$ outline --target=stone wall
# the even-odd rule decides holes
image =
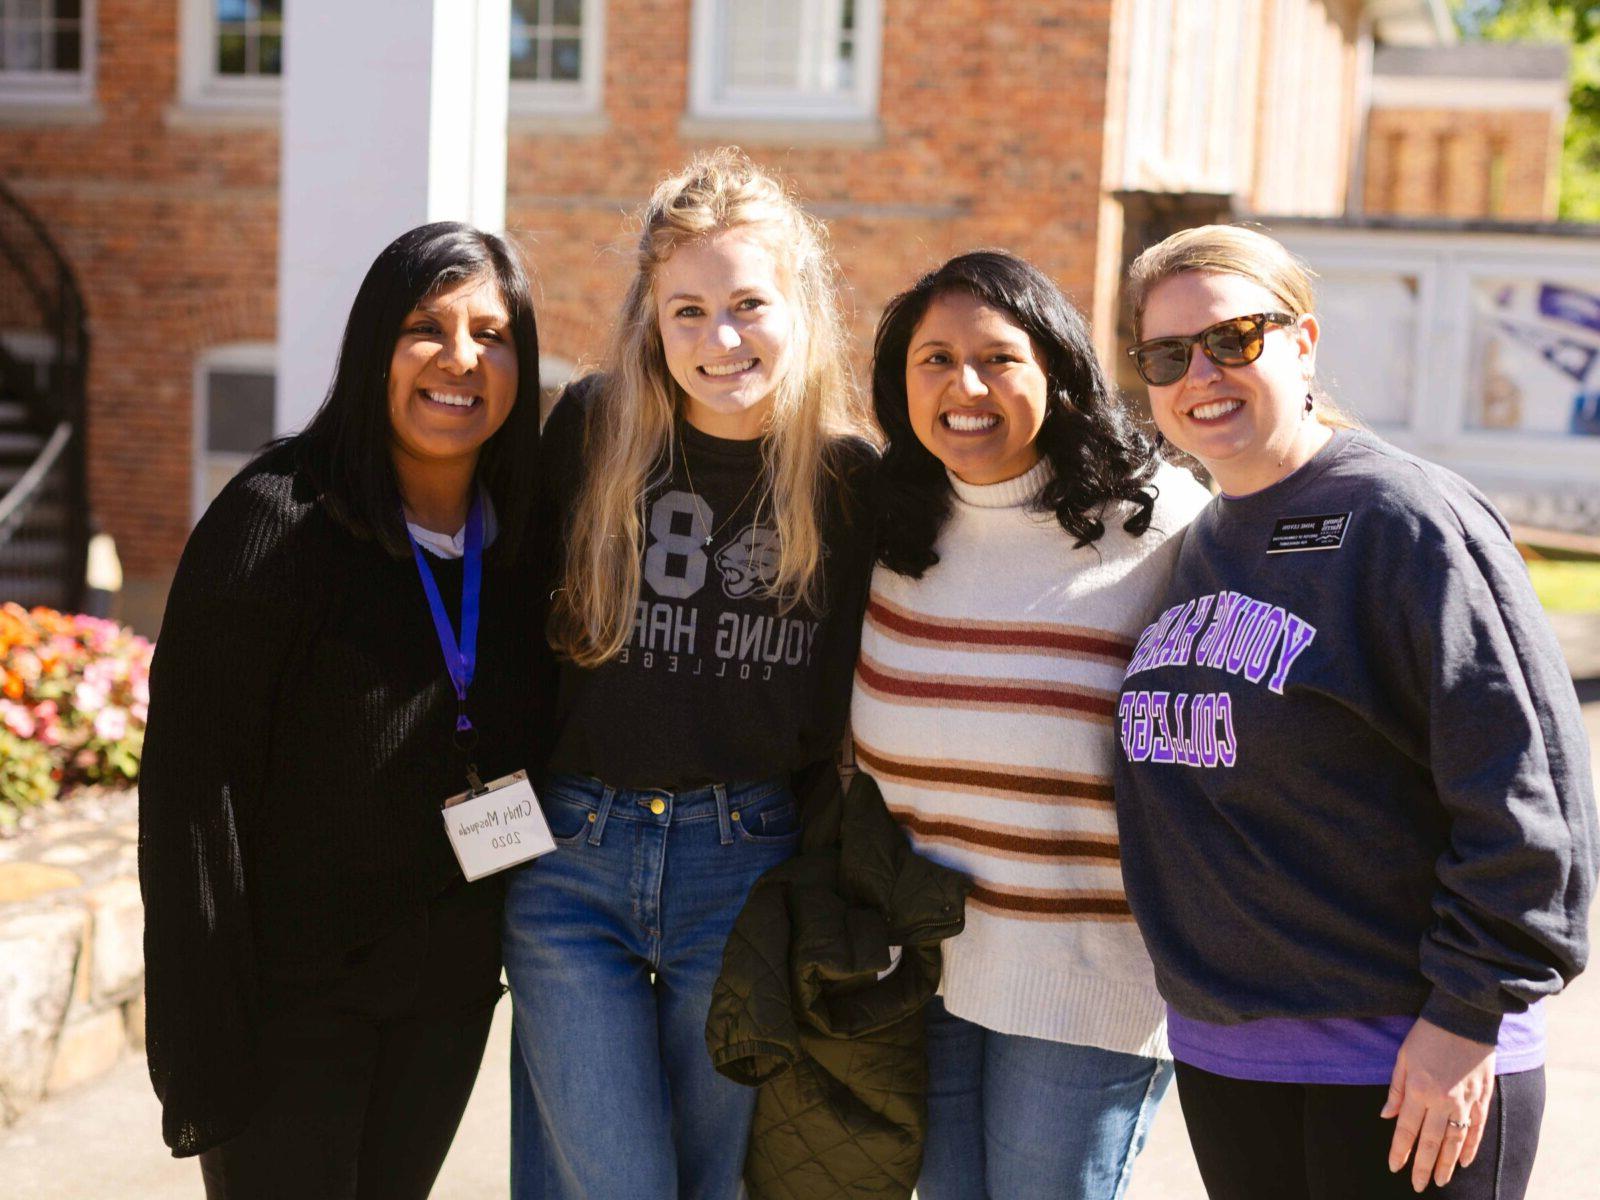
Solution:
[[[136,873],[137,803],[134,791],[83,794],[35,817],[35,824],[19,836],[0,841],[0,1125],[9,1124],[38,1101],[98,1075],[111,1067],[128,1047],[143,1049],[143,912]]]

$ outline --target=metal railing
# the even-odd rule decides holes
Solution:
[[[0,600],[75,609],[82,603],[89,528],[85,446],[88,339],[82,297],[68,263],[38,219],[0,183],[0,403],[10,417],[0,435]]]

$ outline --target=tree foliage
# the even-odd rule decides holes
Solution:
[[[1563,42],[1572,47],[1568,119],[1565,131],[1560,176],[1560,217],[1566,220],[1600,222],[1600,0],[1453,0],[1457,24],[1465,37],[1494,41],[1530,41]]]

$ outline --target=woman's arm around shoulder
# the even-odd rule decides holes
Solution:
[[[1162,461],[1149,485],[1155,494],[1155,502],[1149,531],[1164,539],[1179,535],[1214,498],[1210,490],[1200,483],[1191,471],[1179,465]]]
[[[569,382],[558,396],[545,420],[540,443],[540,484],[541,508],[547,512],[565,511],[581,479],[587,421],[606,382],[601,373],[591,373]]]
[[[833,438],[827,445],[824,462],[837,490],[845,519],[852,524],[863,520],[869,528],[873,522],[882,456],[877,446],[860,436],[851,434]]]

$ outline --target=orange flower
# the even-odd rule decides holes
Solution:
[[[30,615],[37,627],[49,634],[72,634],[74,630],[73,620],[59,612],[44,606],[38,606],[33,609]]]
[[[0,690],[8,699],[19,700],[23,697],[25,690],[24,682],[19,675],[8,673],[1,673],[4,677],[3,684],[0,684]]]
[[[8,649],[12,646],[19,645],[32,646],[37,639],[26,612],[14,603],[6,603],[0,610],[0,650]]]

